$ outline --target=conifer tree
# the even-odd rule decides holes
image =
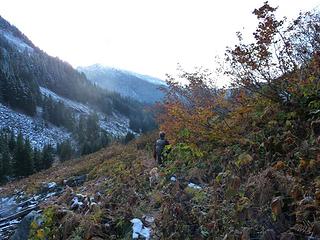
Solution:
[[[67,160],[71,158],[73,153],[72,145],[71,145],[70,141],[66,141],[62,143],[57,145],[57,152],[59,156],[61,161],[63,161]]]
[[[38,172],[42,170],[43,168],[42,160],[41,156],[41,152],[36,148],[34,148],[33,153],[33,157],[34,171]]]
[[[47,169],[51,167],[54,159],[53,156],[53,149],[51,145],[49,143],[48,145],[44,146],[42,154],[42,159],[43,169]]]
[[[15,149],[16,145],[16,141],[15,136],[13,131],[10,132],[10,137],[8,145],[9,149],[9,151],[13,152]]]
[[[22,133],[20,132],[18,135],[14,152],[14,172],[15,176],[24,176],[24,146]]]
[[[6,144],[5,144],[2,149],[1,158],[2,158],[3,168],[3,172],[4,176],[8,176],[12,175],[12,167],[10,154],[8,145]]]
[[[34,169],[32,154],[32,150],[30,142],[28,138],[25,141],[23,151],[24,155],[23,164],[24,172],[22,176],[27,176],[32,174]]]

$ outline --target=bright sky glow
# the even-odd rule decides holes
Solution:
[[[90,65],[96,63],[125,69],[164,78],[165,73],[174,73],[178,62],[187,70],[200,65],[210,68],[214,68],[214,59],[216,55],[222,56],[227,45],[233,45],[236,41],[235,32],[239,30],[246,33],[251,33],[256,25],[255,17],[251,14],[254,9],[261,6],[264,0],[128,0],[10,0],[0,0],[0,15],[19,28],[36,45],[51,55],[66,61],[76,67]],[[301,1],[289,0],[272,0],[268,2],[273,6],[279,6],[278,15],[293,18],[302,10],[310,10],[320,5],[320,0],[305,0]]]

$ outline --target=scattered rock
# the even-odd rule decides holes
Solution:
[[[56,183],[55,182],[51,182],[47,183],[45,181],[42,185],[41,190],[37,193],[48,198],[55,195],[63,190],[63,188]]]
[[[144,221],[148,227],[149,226],[150,226],[154,223],[155,219],[153,216],[147,215],[148,216],[143,216]]]
[[[87,175],[81,175],[79,176],[75,176],[70,178],[66,180],[64,180],[64,184],[70,187],[75,187],[80,186],[86,181],[87,177]]]

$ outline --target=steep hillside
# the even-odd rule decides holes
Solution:
[[[89,66],[85,67],[78,67],[77,69],[85,74],[90,81],[108,90],[117,92],[124,96],[130,97],[142,102],[153,103],[157,101],[162,101],[164,94],[160,91],[159,87],[165,87],[165,82],[159,79],[152,77],[132,72],[104,66],[97,64]]]
[[[98,115],[99,123],[100,128],[101,128],[114,137],[120,137],[124,136],[129,132],[133,132],[129,127],[129,118],[120,113],[115,111],[111,115],[107,115],[101,112],[94,111],[88,106],[79,102],[60,96],[46,88],[40,87],[40,91],[43,96],[49,97],[56,102],[60,102],[64,104],[68,108],[72,109],[75,114],[76,118],[80,118],[82,116],[88,116],[93,113],[95,113]]]
[[[185,238],[196,239],[278,239],[287,235],[293,239],[306,239],[311,236],[320,237],[318,230],[319,218],[319,148],[314,139],[314,134],[311,125],[316,127],[316,123],[306,123],[297,127],[298,120],[289,120],[294,127],[291,131],[294,135],[303,128],[308,133],[299,139],[291,138],[285,130],[288,126],[275,113],[264,118],[258,124],[267,124],[255,135],[251,130],[238,141],[231,139],[226,142],[198,148],[185,143],[173,144],[171,152],[167,157],[164,166],[158,169],[159,176],[154,181],[150,182],[150,172],[155,165],[151,150],[156,134],[142,137],[128,145],[114,145],[91,155],[59,165],[20,181],[14,182],[2,187],[1,195],[18,198],[15,192],[27,192],[23,199],[36,198],[42,194],[51,196],[37,203],[43,211],[43,215],[35,215],[38,223],[30,225],[32,240],[43,235],[43,239],[132,239],[133,229],[132,221],[142,221],[144,231],[135,230],[138,235],[145,236],[151,235],[151,239],[181,239]],[[269,133],[270,137],[261,145],[258,141],[260,135]],[[46,190],[44,183],[55,184],[55,189],[51,193]],[[264,156],[268,151],[272,151],[273,156]],[[78,179],[86,179],[80,182],[72,183]],[[278,132],[279,137],[275,138],[274,132]],[[174,142],[175,136],[169,136]]]
[[[47,168],[61,161],[65,161],[73,157],[88,154],[98,150],[114,141],[126,141],[142,133],[154,129],[156,125],[153,114],[146,108],[150,106],[127,97],[123,97],[118,93],[103,89],[90,82],[83,73],[80,73],[69,64],[59,59],[50,56],[38,48],[22,33],[14,26],[0,16],[0,151],[0,182],[3,183],[16,178],[24,177]]]
[[[17,112],[5,106],[0,103],[0,129],[4,129],[8,128],[12,130],[17,136],[20,131],[25,137],[29,138],[31,145],[41,150],[45,145],[49,144],[56,147],[56,144],[68,140],[72,140],[71,133],[66,130],[67,129],[60,128],[52,124],[46,122],[40,117],[31,117],[22,113]]]
[[[0,16],[0,103],[14,111],[21,112],[41,120],[42,117],[46,122],[52,123],[58,127],[62,127],[70,133],[74,132],[74,127],[82,115],[86,116],[94,112],[98,113],[101,128],[111,135],[119,137],[124,135],[132,131],[140,132],[140,130],[145,131],[152,129],[155,125],[151,115],[144,110],[146,106],[131,99],[121,97],[119,94],[107,91],[94,85],[88,80],[84,74],[80,73],[74,69],[67,63],[48,55],[37,47],[22,33],[14,26],[9,23]],[[13,128],[18,132],[17,125],[6,120],[6,127]],[[56,116],[61,116],[58,120]]]

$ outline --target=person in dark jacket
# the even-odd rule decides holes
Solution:
[[[154,149],[153,154],[154,158],[159,165],[161,166],[163,163],[163,151],[166,145],[170,145],[169,144],[168,140],[165,139],[165,133],[161,131],[159,134],[159,139],[157,139],[154,145]]]

